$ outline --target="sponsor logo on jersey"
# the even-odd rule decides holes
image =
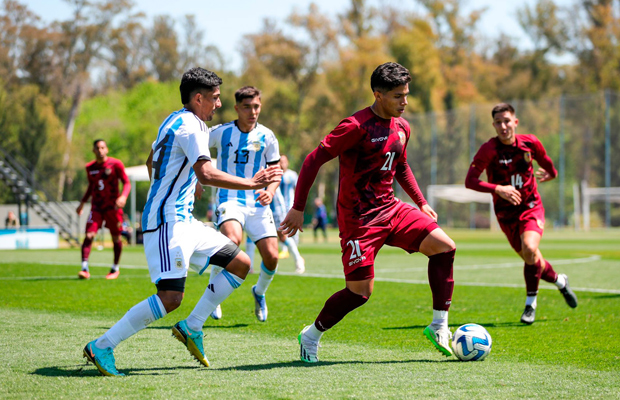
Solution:
[[[384,136],[386,137],[373,138],[371,139],[371,143],[380,142],[384,141],[388,139],[388,136]]]
[[[351,266],[359,263],[367,259],[366,258],[365,256],[364,256],[362,256],[357,258],[352,261],[349,262],[349,266]]]
[[[525,153],[524,154],[524,159],[527,163],[531,163],[532,159],[531,152],[527,152]]]
[[[500,159],[499,162],[500,164],[504,164],[507,165],[511,163],[512,163],[513,160],[511,159]]]
[[[406,142],[406,136],[404,132],[403,131],[399,131],[399,135],[400,143],[404,146]]]
[[[89,172],[90,175],[95,175],[99,173],[99,170],[92,170],[90,171]]]

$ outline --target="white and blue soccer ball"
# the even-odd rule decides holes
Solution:
[[[461,361],[480,361],[486,358],[492,350],[492,338],[486,329],[480,325],[471,323],[460,326],[454,333],[452,341],[452,346],[455,354]]]

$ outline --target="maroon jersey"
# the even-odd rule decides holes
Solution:
[[[89,163],[86,166],[87,175],[89,183],[88,188],[81,201],[85,203],[92,194],[92,209],[96,211],[103,211],[116,208],[115,204],[116,200],[119,196],[119,181],[123,183],[123,188],[122,195],[126,197],[130,190],[130,183],[125,171],[124,165],[120,160],[110,157],[100,164],[96,160]]]
[[[536,136],[524,134],[515,135],[516,140],[514,144],[508,145],[503,144],[496,136],[483,144],[473,159],[466,181],[466,186],[476,190],[493,193],[495,212],[500,222],[515,218],[527,210],[542,205],[541,199],[537,189],[537,183],[532,162],[534,160],[553,177],[558,175],[552,161],[547,155],[543,146]],[[521,204],[514,206],[493,192],[496,185],[512,185],[521,193]],[[482,186],[477,180],[480,175],[486,168],[488,181],[491,185]]]
[[[399,200],[395,199],[392,186],[397,166],[406,162],[406,146],[410,136],[410,130],[408,122],[402,118],[392,118],[388,120],[379,117],[368,107],[343,120],[335,129],[322,140],[321,146],[334,157],[339,156],[340,169],[339,174],[338,219],[339,227],[355,227],[381,216],[381,212],[394,206]]]

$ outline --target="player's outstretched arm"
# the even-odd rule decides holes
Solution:
[[[218,187],[226,189],[243,190],[250,190],[263,188],[272,183],[278,182],[281,178],[283,172],[279,165],[268,166],[268,168],[259,170],[252,178],[243,178],[234,176],[219,170],[214,167],[210,160],[200,160],[195,163],[193,167],[198,179],[201,184]]]
[[[295,235],[299,231],[303,232],[303,225],[304,215],[303,211],[301,211],[291,208],[287,214],[287,215],[280,225],[279,229],[283,234],[291,237]]]

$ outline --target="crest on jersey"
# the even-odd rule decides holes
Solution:
[[[406,136],[404,132],[403,131],[399,131],[399,135],[400,143],[404,146],[406,142]]]
[[[251,147],[252,147],[254,151],[260,151],[261,147],[261,142],[259,141],[255,141],[251,143]]]
[[[112,173],[112,169],[110,168],[106,168],[105,171],[105,175],[110,175]]]
[[[524,159],[527,163],[531,163],[532,159],[531,152],[527,152],[525,153],[524,154]]]

